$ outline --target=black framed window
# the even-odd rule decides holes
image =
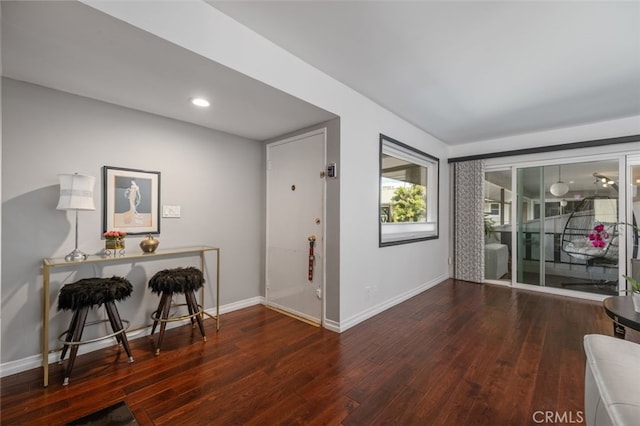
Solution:
[[[438,238],[438,199],[439,159],[389,137],[381,134],[380,139],[380,152],[379,241],[380,246],[393,245]]]

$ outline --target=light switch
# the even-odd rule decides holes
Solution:
[[[179,205],[163,205],[162,212],[162,216],[165,218],[180,218],[181,216],[181,206]]]

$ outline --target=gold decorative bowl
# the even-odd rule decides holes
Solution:
[[[144,239],[140,242],[140,247],[144,253],[154,253],[157,248],[159,244],[159,241],[149,234],[148,237]]]

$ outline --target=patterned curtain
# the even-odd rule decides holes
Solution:
[[[484,160],[471,161],[454,163],[454,262],[454,278],[462,280],[480,282],[484,282]]]

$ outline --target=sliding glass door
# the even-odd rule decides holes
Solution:
[[[544,218],[537,214],[535,206],[544,203],[543,178],[543,167],[531,167],[517,169],[517,257],[518,261],[517,270],[517,282],[526,284],[545,285],[544,280],[540,278],[544,273],[544,263],[539,262],[544,256],[544,245],[540,244],[542,238],[541,231],[544,225]]]
[[[628,199],[631,200],[629,207],[628,214],[629,219],[624,230],[627,236],[628,246],[628,257],[630,260],[630,265],[627,265],[628,274],[640,282],[640,232],[638,231],[640,224],[640,156],[630,156],[628,160],[628,168],[627,172],[629,193]]]
[[[516,174],[517,201],[516,208],[517,283],[559,288],[599,294],[618,294],[619,226],[618,222],[619,192],[619,168],[617,159],[587,162],[518,168]]]
[[[512,209],[512,182],[511,169],[486,171],[484,183],[484,222],[485,244],[484,248],[485,264],[485,280],[494,280],[511,281],[512,249],[512,229],[511,225]]]

